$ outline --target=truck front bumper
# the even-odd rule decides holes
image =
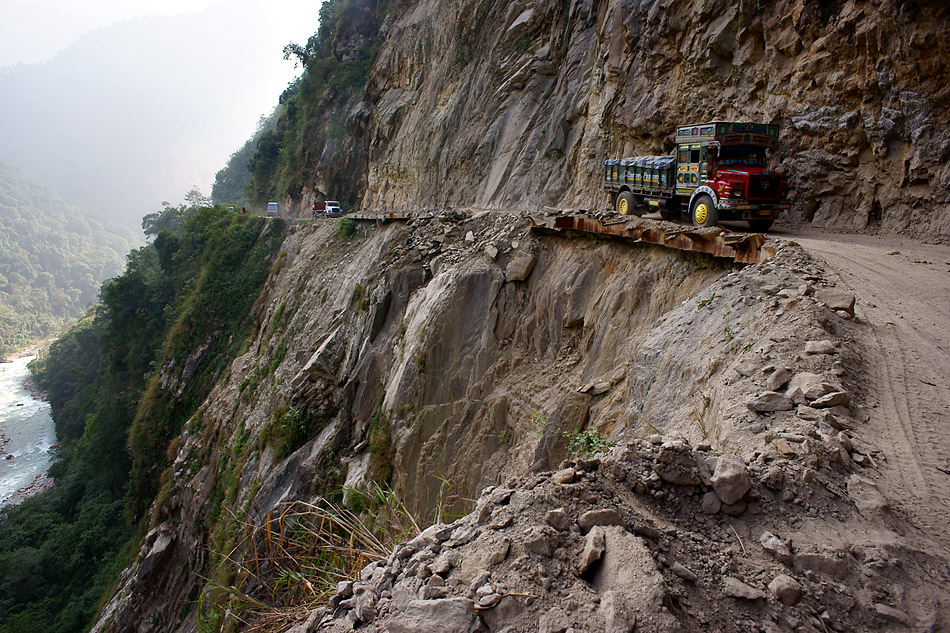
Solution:
[[[790,204],[786,202],[778,203],[770,203],[754,204],[743,201],[735,201],[721,198],[719,206],[720,213],[723,219],[742,220],[764,220],[775,219],[782,211],[786,211],[790,208]]]

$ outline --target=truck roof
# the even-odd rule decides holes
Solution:
[[[687,125],[677,127],[675,140],[676,144],[691,143],[703,143],[718,142],[723,145],[751,145],[772,148],[777,145],[779,134],[779,126],[774,124],[747,122],[725,121],[713,121],[709,122]]]

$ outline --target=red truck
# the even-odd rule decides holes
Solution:
[[[779,213],[789,208],[788,197],[789,186],[780,173],[766,168],[766,151],[777,146],[780,128],[775,124],[715,121],[677,127],[675,153],[670,156],[651,156],[605,160],[605,188],[610,196],[612,208],[622,215],[630,213],[641,215],[645,207],[656,207],[665,220],[678,220],[684,211],[688,211],[695,227],[716,226],[720,220],[745,220],[753,230],[764,231],[770,228]]]

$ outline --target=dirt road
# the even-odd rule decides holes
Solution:
[[[881,464],[878,484],[890,503],[907,514],[923,530],[950,550],[950,246],[932,245],[906,238],[827,234],[777,229],[775,236],[793,239],[824,260],[856,297],[857,328],[867,382],[869,421],[861,433],[887,456],[886,464]]]

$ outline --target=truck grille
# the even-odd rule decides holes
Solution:
[[[779,174],[755,174],[750,177],[748,199],[753,200],[773,200],[778,199],[780,192],[781,180]]]

